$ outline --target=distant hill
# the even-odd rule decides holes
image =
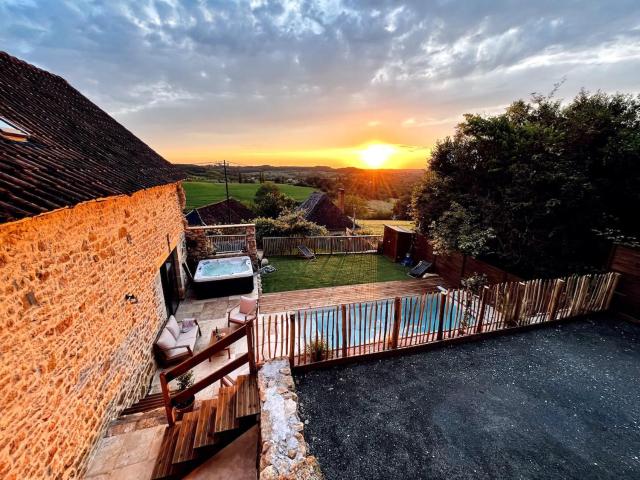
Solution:
[[[353,167],[334,168],[327,166],[275,166],[271,165],[245,166],[232,165],[227,167],[227,174],[230,182],[241,184],[256,184],[262,181],[271,181],[281,184],[312,187],[326,192],[334,198],[338,188],[342,187],[349,193],[356,194],[370,200],[386,200],[399,197],[409,192],[425,171],[418,169],[392,169],[370,170]],[[223,167],[219,165],[212,165],[176,164],[190,180],[220,182],[224,181]]]
[[[197,181],[185,181],[183,185],[186,195],[186,210],[189,211],[195,208],[226,199],[225,187],[224,183],[220,183]],[[230,196],[248,205],[252,203],[256,192],[260,185],[259,183],[248,184],[229,183],[229,192]],[[279,184],[278,186],[282,192],[290,196],[299,202],[304,201],[314,190],[313,188],[286,184]]]

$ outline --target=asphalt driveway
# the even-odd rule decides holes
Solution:
[[[640,325],[613,318],[600,317],[423,353],[296,375],[302,415],[306,421],[305,434],[312,453],[317,456],[327,479],[438,479],[515,478],[563,479],[640,478]]]

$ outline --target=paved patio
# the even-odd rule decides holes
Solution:
[[[150,478],[166,425],[164,409],[126,416],[113,422],[100,442],[88,468],[85,478],[93,480],[125,480]],[[188,478],[233,479],[256,478],[256,451],[245,447],[252,444],[257,448],[257,430],[251,430],[194,471]],[[208,346],[212,330],[226,326],[226,310],[239,304],[239,296],[199,300],[189,291],[186,299],[181,302],[175,315],[179,322],[187,318],[194,318],[198,320],[202,333],[195,346],[195,352],[201,351]],[[196,381],[208,375],[230,361],[226,352],[222,352],[207,362],[197,365],[193,370]],[[196,409],[202,400],[216,396],[221,383],[217,382],[196,394]],[[231,346],[231,360],[247,352],[246,341],[240,340]],[[149,393],[160,392],[159,373],[165,369],[160,369],[154,374]],[[232,378],[244,373],[248,373],[248,364],[230,374]],[[257,296],[257,287],[252,294]],[[236,446],[237,441],[242,448]]]
[[[365,301],[371,301],[402,296],[420,295],[424,293],[436,291],[438,286],[448,287],[443,278],[437,275],[433,275],[427,278],[351,285],[313,289],[297,290],[266,294],[262,294],[260,302],[260,313],[274,313],[344,304]],[[293,284],[296,279],[292,279]]]

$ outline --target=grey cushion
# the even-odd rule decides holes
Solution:
[[[233,321],[242,322],[246,322],[256,317],[254,313],[248,314],[244,314],[239,312],[239,307],[235,307],[229,314],[229,319]]]
[[[176,340],[171,332],[165,327],[161,334],[156,342],[157,346],[164,351],[173,347],[176,345]]]
[[[171,315],[168,320],[165,328],[168,329],[175,339],[177,340],[180,334],[180,330],[181,330],[180,326],[177,321],[173,315]]]
[[[164,352],[167,358],[170,359],[188,353],[188,349],[186,348],[180,347],[182,348],[177,348],[170,350],[168,350]]]

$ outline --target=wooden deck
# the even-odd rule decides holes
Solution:
[[[446,283],[439,275],[423,279],[413,279],[365,284],[352,285],[271,293],[262,295],[260,301],[260,314],[273,313],[343,304],[404,296],[417,295],[437,290],[438,286],[448,287]]]

